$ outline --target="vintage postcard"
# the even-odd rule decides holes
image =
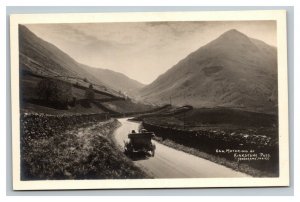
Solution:
[[[164,188],[289,186],[288,103],[286,17],[285,11],[237,11],[129,13],[49,14],[16,14],[10,16],[12,111],[13,190],[80,189]]]

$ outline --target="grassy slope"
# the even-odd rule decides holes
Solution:
[[[198,149],[193,148],[180,144],[168,139],[164,140],[162,138],[156,137],[155,140],[165,145],[176,149],[208,160],[225,166],[230,168],[247,174],[256,177],[272,177],[277,176],[277,174],[273,172],[269,172],[257,169],[252,167],[245,163],[240,163],[236,161],[231,161],[223,157],[212,154],[198,150]]]
[[[276,126],[277,121],[276,116],[262,113],[259,113],[227,108],[203,108],[199,109],[195,109],[191,111],[187,112],[185,116],[177,116],[178,119],[182,121],[185,119],[188,123],[188,124],[198,126],[213,124],[225,124],[236,125],[242,127],[271,127],[275,124]]]
[[[178,114],[173,116],[161,117],[153,115],[153,116],[144,119],[144,121],[155,124],[164,126],[168,126],[181,129],[195,130],[212,130],[216,129],[233,130],[243,130],[247,129],[254,134],[260,135],[264,135],[275,138],[277,137],[278,120],[276,115],[272,115],[268,114],[245,111],[236,109],[224,108],[197,108],[189,111],[185,113]]]
[[[120,100],[122,101],[115,101],[111,102],[103,103],[104,106],[108,108],[121,113],[136,112],[140,112],[150,110],[155,108],[152,106],[139,103],[135,103],[129,100],[124,100],[126,101]]]
[[[278,140],[278,130],[277,117],[273,115],[243,111],[234,109],[222,108],[204,108],[202,109],[194,109],[185,113],[180,114],[173,116],[163,116],[155,115],[143,118],[144,123],[148,123],[164,127],[185,131],[199,131],[199,134],[217,134],[216,138],[230,139],[231,137],[236,136],[240,141],[251,140],[258,141],[261,139],[270,139],[270,142],[276,144]],[[246,162],[240,163],[233,161],[225,155],[218,155],[214,152],[215,149],[219,149],[225,145],[215,145],[210,146],[204,145],[196,139],[192,140],[186,140],[183,142],[175,136],[175,130],[173,134],[157,134],[157,141],[169,146],[209,160],[257,177],[266,176],[277,176],[278,172],[277,168],[276,151],[274,151],[275,156],[272,157],[271,161]],[[226,147],[229,146],[229,149],[236,149],[241,146],[232,145],[229,141]],[[268,148],[261,147],[262,151]],[[216,146],[219,148],[213,148]],[[186,135],[182,133],[181,135]]]
[[[48,138],[27,138],[23,137],[22,151],[22,179],[25,180],[63,179],[123,179],[144,178],[148,176],[135,166],[116,148],[111,139],[111,135],[115,128],[120,124],[116,121],[110,120],[106,122],[90,123],[86,123],[69,130],[67,130],[62,133],[58,132],[54,135]]]
[[[41,106],[41,104],[33,102],[33,100],[39,100],[39,97],[37,93],[37,86],[41,79],[30,75],[24,75],[20,77],[20,93],[22,106],[20,107],[26,111],[32,111],[40,113],[57,114],[74,114],[80,113],[84,114],[95,113],[103,113],[104,111],[95,105],[91,103],[91,107],[85,107],[78,104],[74,107],[67,110],[55,109],[48,106]],[[129,112],[144,111],[149,110],[154,108],[150,105],[146,105],[139,103],[134,103],[130,100],[121,100],[119,101],[104,102],[103,105],[111,110],[123,113]],[[78,100],[85,99],[85,90],[74,87],[72,87],[72,96]],[[111,97],[99,93],[95,93],[95,99],[106,99]]]
[[[38,95],[36,90],[39,82],[43,79],[35,77],[34,76],[26,75],[22,75],[20,81],[20,85],[21,89],[20,91],[22,98],[27,99],[38,99]],[[73,87],[72,90],[72,95],[78,99],[84,99],[85,97],[85,90]],[[107,96],[96,93],[95,94],[95,99],[97,99],[110,98]]]

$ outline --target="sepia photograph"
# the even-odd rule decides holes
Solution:
[[[11,15],[10,19],[13,145],[13,179],[14,190],[73,189],[159,188],[284,186],[289,186],[287,74],[285,11],[246,11],[224,12],[207,12],[72,14],[37,14]]]

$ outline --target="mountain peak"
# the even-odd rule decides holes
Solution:
[[[240,32],[236,29],[231,29],[226,32],[224,33],[236,33],[243,34]]]
[[[220,37],[225,38],[234,38],[232,39],[237,38],[247,38],[248,40],[248,36],[247,36],[239,31],[235,29],[230,29],[230,30],[222,34]]]
[[[141,99],[148,102],[159,103],[168,103],[172,96],[172,103],[179,106],[189,104],[195,107],[209,107],[222,106],[238,108],[242,108],[255,111],[268,111],[276,107],[276,102],[270,102],[269,96],[276,87],[276,76],[277,58],[276,51],[269,46],[265,44],[258,42],[235,29],[231,29],[224,33],[216,39],[201,47],[197,50],[186,57],[149,85],[139,90]]]

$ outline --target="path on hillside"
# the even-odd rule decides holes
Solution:
[[[155,141],[156,147],[155,157],[143,158],[134,161],[135,164],[156,178],[204,178],[211,177],[209,178],[220,177],[252,177],[240,172],[239,172],[218,164],[196,156],[174,149],[159,143]],[[117,120],[122,124],[114,133],[115,138],[118,145],[122,147],[124,146],[124,142],[127,138],[128,133],[132,130],[138,130],[140,123],[136,122],[128,121],[128,118],[122,118]]]

